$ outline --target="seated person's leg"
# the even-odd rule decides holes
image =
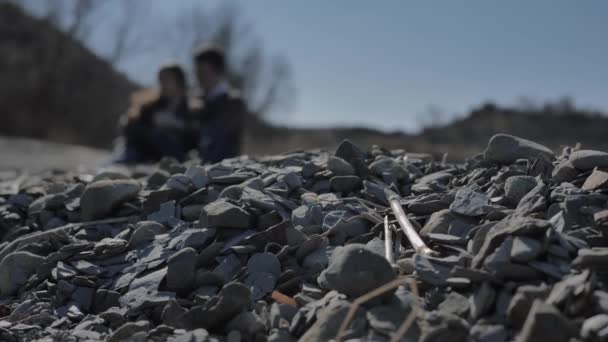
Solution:
[[[161,130],[155,130],[154,136],[149,142],[153,147],[155,151],[159,158],[166,157],[173,157],[179,160],[184,160],[187,153],[187,149],[183,140],[183,137],[176,132],[169,132]]]

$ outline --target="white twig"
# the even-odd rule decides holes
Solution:
[[[385,255],[388,262],[392,264],[394,262],[393,245],[392,230],[388,222],[388,216],[384,216],[384,222],[385,244]]]
[[[424,242],[420,237],[412,225],[409,221],[401,205],[399,200],[399,196],[394,192],[389,189],[385,189],[386,196],[389,201],[392,210],[403,231],[411,244],[414,248],[416,252],[425,255],[430,255],[434,253]]]

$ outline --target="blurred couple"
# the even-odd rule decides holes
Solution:
[[[239,155],[243,125],[247,109],[244,102],[236,91],[228,84],[226,59],[222,49],[213,45],[205,45],[196,50],[193,57],[196,77],[203,92],[203,96],[193,97],[188,95],[188,84],[185,71],[179,64],[172,63],[161,67],[158,73],[159,91],[145,91],[134,94],[131,107],[121,121],[122,136],[120,145],[114,153],[113,162],[127,164],[156,162],[164,157],[172,157],[180,161],[187,159],[190,151],[196,150],[204,163],[213,163]]]

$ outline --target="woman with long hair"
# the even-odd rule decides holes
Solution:
[[[113,160],[119,163],[138,163],[155,162],[166,156],[173,157],[179,160],[185,159],[187,153],[193,146],[191,131],[193,122],[188,105],[187,84],[185,73],[181,65],[170,63],[160,68],[158,75],[159,89],[155,91],[146,90],[138,92],[131,97],[132,104],[122,122],[124,145],[123,149]]]

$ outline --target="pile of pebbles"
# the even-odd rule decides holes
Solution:
[[[608,341],[608,153],[567,147],[559,156],[540,144],[502,133],[491,138],[485,151],[456,166],[433,160],[431,156],[375,147],[367,153],[345,140],[335,152],[307,151],[260,158],[238,157],[211,166],[189,161],[183,164],[167,159],[155,166],[92,173],[52,172],[0,182],[0,341],[327,341],[335,338],[354,300],[402,276],[415,284],[391,289],[361,304],[343,331],[342,340],[389,341],[412,311],[416,318],[401,340],[409,341]],[[384,190],[396,192],[409,219],[433,253],[417,254],[401,231],[395,228],[392,248],[394,263],[387,260],[383,221],[386,215],[397,227]]]

